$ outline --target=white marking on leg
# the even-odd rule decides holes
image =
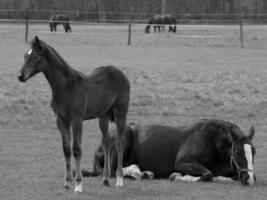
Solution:
[[[234,180],[228,177],[220,176],[216,176],[218,177],[214,177],[213,180],[213,181],[220,182],[234,182]]]
[[[73,191],[78,192],[82,192],[82,183],[76,183],[75,190]]]
[[[127,167],[123,168],[123,176],[128,176],[132,177],[137,180],[140,180],[142,176],[142,173],[140,169],[137,165],[133,164],[134,165],[131,165]]]
[[[188,175],[186,175],[182,178],[182,182],[183,181],[196,182],[200,180],[201,177],[196,177]]]
[[[26,54],[30,55],[32,53],[32,49],[29,49],[28,53]]]
[[[195,182],[199,181],[201,177],[196,177],[188,175],[182,176],[182,174],[180,173],[175,173],[171,174],[172,178],[170,178],[174,180],[177,181],[184,181],[191,182]],[[173,178],[174,175],[174,179]]]
[[[244,144],[245,157],[246,157],[248,165],[248,169],[252,171],[250,171],[248,173],[249,177],[248,181],[249,185],[252,185],[254,183],[254,179],[253,168],[252,159],[253,161],[252,154],[252,149],[251,145],[247,144]]]
[[[123,187],[123,178],[118,176],[116,180],[116,187]]]

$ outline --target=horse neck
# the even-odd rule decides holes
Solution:
[[[80,74],[79,73],[73,69],[65,62],[63,58],[61,58],[57,52],[50,47],[47,47],[46,52],[46,70],[43,71],[44,74],[52,89],[53,94],[56,94],[64,89],[67,83],[75,79],[75,77]]]

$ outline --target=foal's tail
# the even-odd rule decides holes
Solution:
[[[101,173],[99,172],[94,171],[92,172],[85,170],[81,170],[82,176],[85,177],[96,177],[101,175]],[[75,177],[76,173],[74,169],[73,172],[73,177]]]
[[[94,171],[92,172],[84,170],[81,170],[82,176],[85,177],[96,177],[101,175],[101,173],[99,172]]]

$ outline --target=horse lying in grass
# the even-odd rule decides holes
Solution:
[[[219,120],[212,119],[208,120],[202,120],[190,126],[184,127],[172,127],[157,125],[146,126],[137,124],[128,124],[126,128],[123,165],[124,167],[124,175],[133,177],[138,180],[143,176],[151,178],[168,178],[172,180],[211,181],[216,180],[238,180],[244,185],[253,185],[255,178],[253,168],[255,149],[251,141],[254,134],[254,128],[251,127],[248,134],[244,134],[239,127],[229,122]],[[97,176],[101,174],[104,165],[103,146],[100,144],[95,153],[93,168],[93,172],[82,171],[84,176]],[[117,156],[114,144],[111,151],[111,175],[115,174]],[[114,136],[117,132],[112,130],[111,134],[113,139],[113,144],[115,141]]]
[[[76,183],[75,192],[82,192],[82,184],[81,165],[82,151],[81,147],[82,139],[82,124],[84,120],[99,118],[99,126],[103,135],[102,140],[105,161],[103,173],[103,184],[109,186],[110,167],[110,152],[111,142],[108,132],[109,121],[114,121],[117,127],[116,142],[111,144],[116,144],[117,154],[117,174],[116,186],[123,186],[123,174],[122,170],[123,158],[123,136],[125,132],[126,122],[126,116],[128,111],[130,88],[130,84],[128,79],[120,70],[112,66],[97,67],[88,77],[81,73],[70,67],[58,53],[50,46],[36,36],[32,42],[29,50],[25,55],[25,59],[24,64],[18,75],[18,81],[25,82],[41,71],[45,76],[52,89],[52,98],[51,105],[57,117],[57,126],[61,134],[66,165],[65,180],[65,188],[69,190],[72,179],[71,166],[71,153],[73,153],[76,163]],[[71,150],[71,132],[73,136],[72,152]]]

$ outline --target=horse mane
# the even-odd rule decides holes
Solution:
[[[71,75],[84,77],[86,75],[84,75],[80,72],[76,70],[71,67],[70,66],[59,54],[53,47],[45,43],[44,41],[40,40],[39,40],[42,49],[46,58],[51,61],[51,57],[54,57],[55,59],[58,63],[59,64],[52,67],[56,67],[60,70],[66,75]],[[36,45],[35,40],[32,40],[31,45],[34,46]]]
[[[244,134],[238,126],[230,122],[222,120],[214,119],[202,119],[192,127],[195,130],[203,129],[206,133],[212,132],[212,134],[216,136],[218,134],[231,134],[232,137],[235,136],[235,138],[242,138],[246,136]]]

